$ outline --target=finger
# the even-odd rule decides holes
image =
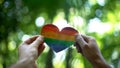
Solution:
[[[41,44],[40,46],[39,44],[38,51],[38,56],[42,53],[45,48],[45,45]]]
[[[76,41],[79,45],[82,49],[86,44],[87,46],[87,42],[83,39],[81,35],[79,34],[80,35],[76,35]]]
[[[29,44],[33,42],[35,40],[36,40],[37,37],[39,37],[39,35],[35,35],[37,36],[34,36],[30,38],[23,42],[24,43]]]
[[[88,36],[82,34],[81,36],[82,36],[84,40],[88,43],[91,38],[92,37]]]
[[[43,44],[43,36],[41,36],[37,37],[37,39],[30,45],[37,48],[38,48],[39,45]]]
[[[76,41],[74,45],[75,46],[78,52],[82,54],[82,50],[78,43]]]
[[[93,37],[84,35],[81,35],[87,43],[90,43],[91,41],[95,41],[95,39]]]

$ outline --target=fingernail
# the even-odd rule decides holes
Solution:
[[[43,37],[41,36],[40,35],[37,39],[41,41],[43,41]]]
[[[76,34],[75,37],[77,39],[79,35],[80,34]]]
[[[40,35],[39,37],[42,39],[44,39],[44,37]]]
[[[76,36],[76,40],[80,40],[81,39],[81,35],[80,34]]]

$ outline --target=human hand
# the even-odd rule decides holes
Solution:
[[[16,64],[11,67],[14,68],[36,68],[37,65],[36,65],[35,61],[42,52],[44,50],[45,46],[43,44],[43,37],[41,36],[34,36],[32,37],[20,44],[19,49],[19,60]]]
[[[75,44],[76,48],[78,51],[80,53],[85,57],[89,60],[88,61],[92,64],[94,68],[110,68],[110,67],[106,62],[103,57],[99,49],[95,39],[89,36],[81,35],[77,35],[76,38],[76,43]]]

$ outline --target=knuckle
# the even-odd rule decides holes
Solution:
[[[83,49],[89,48],[89,45],[88,44],[84,44]]]
[[[76,40],[77,41],[79,41],[83,39],[81,37],[77,37]]]
[[[93,37],[91,37],[91,41],[95,41],[97,40]]]

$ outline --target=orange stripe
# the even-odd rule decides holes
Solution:
[[[42,34],[44,37],[56,39],[61,40],[71,41],[75,41],[75,36],[67,35],[58,33],[52,32],[42,32],[41,36]]]
[[[58,30],[57,26],[50,24],[48,24],[42,27],[42,29],[43,33],[45,30],[45,32],[48,31],[55,32],[59,32],[59,28]]]

